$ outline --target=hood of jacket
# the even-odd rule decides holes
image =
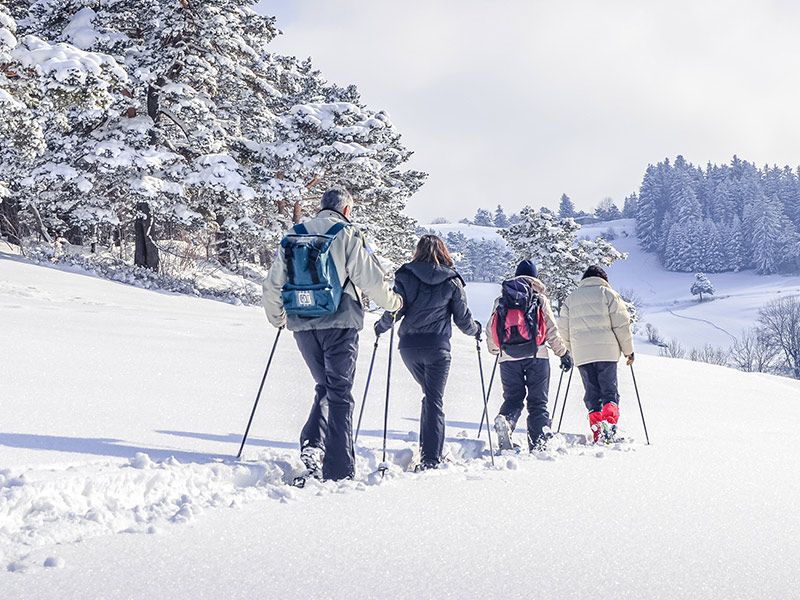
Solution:
[[[463,282],[459,274],[452,268],[433,263],[423,262],[413,262],[403,265],[397,272],[406,271],[424,283],[430,285],[438,285],[448,280],[457,278]]]
[[[589,278],[582,279],[579,283],[579,287],[585,287],[602,286],[610,288],[610,285],[607,281],[600,277],[587,277]]]

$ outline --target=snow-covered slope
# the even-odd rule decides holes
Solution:
[[[289,335],[283,337],[242,463],[233,460],[274,333],[258,309],[148,291],[0,257],[0,319],[3,345],[0,379],[0,598],[357,598],[402,597],[463,598],[789,598],[797,595],[800,530],[795,432],[800,418],[800,384],[795,381],[688,362],[642,356],[635,366],[653,445],[645,447],[631,377],[621,369],[622,429],[634,442],[607,450],[567,444],[543,456],[502,457],[492,469],[480,443],[473,441],[482,409],[474,340],[455,335],[453,368],[445,399],[451,464],[443,470],[416,475],[402,470],[412,460],[420,394],[400,361],[395,362],[389,423],[391,470],[384,481],[369,475],[379,461],[388,339],[382,340],[359,446],[358,480],[292,490],[283,483],[297,459],[296,440],[311,400],[311,381]],[[574,379],[564,419],[564,430],[579,434],[585,427],[579,379]],[[360,402],[373,336],[364,332],[355,393]],[[501,397],[495,388],[490,409],[496,412]]]

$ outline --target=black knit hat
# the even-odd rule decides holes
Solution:
[[[534,262],[526,259],[520,262],[516,268],[515,277],[521,276],[538,277],[538,270]]]
[[[591,277],[599,277],[603,279],[608,283],[608,276],[604,269],[596,265],[591,265],[593,266],[588,267],[583,276],[582,279],[585,279]]]

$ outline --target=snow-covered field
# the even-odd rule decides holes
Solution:
[[[258,309],[151,291],[0,257],[0,598],[427,598],[793,598],[799,588],[800,525],[796,430],[800,417],[800,382],[689,362],[643,356],[635,364],[653,446],[645,446],[630,375],[621,370],[622,429],[634,442],[603,450],[566,443],[542,456],[501,457],[492,469],[482,443],[473,441],[482,409],[474,341],[456,333],[453,368],[445,402],[451,463],[440,471],[416,475],[402,469],[412,461],[420,395],[400,361],[395,364],[389,422],[391,470],[383,481],[371,475],[380,457],[387,340],[382,340],[358,451],[358,480],[292,489],[284,483],[297,462],[296,439],[311,400],[311,381],[289,335],[283,336],[242,463],[233,460],[274,334]],[[585,428],[578,379],[573,380],[563,430],[580,434]],[[365,331],[354,393],[360,402],[373,338]],[[490,408],[495,412],[500,400],[495,389]]]

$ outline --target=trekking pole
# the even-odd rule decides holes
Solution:
[[[553,408],[550,414],[551,414],[554,419],[555,413],[557,408],[558,400],[560,393],[560,389],[562,384],[563,378],[565,372],[562,368],[560,375],[554,402]],[[552,420],[551,423],[552,426]]]
[[[631,363],[630,368],[631,372],[639,406],[643,425],[647,443],[648,446],[650,443],[645,420],[637,383],[633,367]]]
[[[379,343],[379,337],[376,337],[367,378],[363,397],[358,419],[354,441],[354,445],[357,444],[361,424],[370,383]]]
[[[557,433],[560,433],[562,423],[567,400],[574,370],[574,366],[570,371],[570,374],[568,378],[565,394],[563,401],[562,408],[560,415],[557,431]]]
[[[253,408],[251,412],[243,438],[238,452],[235,458],[240,459],[244,447],[248,436],[249,432],[262,392],[276,349],[283,327],[283,326],[278,329],[267,363],[257,394]]]
[[[490,378],[489,386],[487,392],[487,400],[489,396],[490,396],[496,371],[499,361],[499,354],[498,354],[495,361]],[[482,432],[482,428],[485,420],[487,424],[487,428],[489,426],[488,421],[488,415],[484,409],[477,437],[479,439]]]
[[[478,359],[481,384],[483,396],[484,409],[484,413],[487,417],[487,435],[489,443],[491,462],[492,466],[495,465],[493,448],[490,428],[488,425],[488,403],[484,378],[481,353],[481,344],[480,339],[476,338],[476,344]]]
[[[388,421],[389,404],[391,377],[393,349],[395,329],[396,312],[392,320],[392,325],[390,335],[390,344],[388,362],[387,378],[385,404],[384,417],[383,443],[382,458],[382,462],[379,469],[382,479],[387,469],[386,461]]]

